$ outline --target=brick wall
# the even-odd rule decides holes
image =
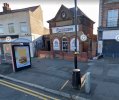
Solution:
[[[103,2],[102,6],[102,10],[101,14],[102,18],[102,23],[101,23],[103,27],[106,27],[107,19],[108,15],[107,17],[108,13],[107,15],[108,11],[108,10],[117,9],[119,9],[119,2],[111,3],[109,3]]]
[[[75,38],[75,32],[58,33],[52,33],[52,28],[60,26],[64,27],[62,26],[74,25],[74,17],[71,15],[73,15],[70,11],[69,9],[64,6],[61,6],[61,7],[54,18],[48,21],[49,25],[50,33],[51,34],[50,37],[50,41],[51,51],[54,52],[54,56],[59,57],[61,60],[62,58],[65,59],[72,60],[73,58],[73,54],[70,50],[70,40],[73,38]],[[82,32],[87,35],[90,39],[92,39],[93,33],[93,26],[94,22],[92,20],[85,16],[81,16],[79,17],[78,15],[77,20],[77,25],[79,25],[79,30],[77,31],[77,35],[79,42],[79,50],[81,54],[78,56],[78,60],[86,60],[88,59],[88,55],[91,55],[92,53],[93,52],[89,53],[88,52],[89,44],[87,42],[89,42],[89,38],[86,42],[83,42],[80,40],[80,36],[82,35]],[[62,51],[62,39],[63,37],[67,38],[68,42],[68,52],[70,53],[66,53]],[[59,52],[57,52],[53,50],[53,40],[57,38],[59,40],[60,48]],[[61,17],[61,13],[63,10],[66,14],[66,17],[64,19]],[[85,54],[84,51],[87,52],[85,56]],[[82,54],[83,53],[83,56],[81,56]]]
[[[38,57],[43,58],[48,58],[55,59],[55,58],[68,60],[69,61],[73,61],[74,59],[74,55],[72,51],[72,53],[60,52],[60,51],[56,53],[57,52],[47,51],[39,51],[38,53]],[[77,59],[79,61],[84,61],[84,62],[88,61],[88,56],[86,52],[81,52],[83,53],[78,54]]]

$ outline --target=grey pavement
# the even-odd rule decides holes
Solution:
[[[79,96],[93,100],[119,100],[119,94],[118,96],[119,86],[119,60],[117,59],[106,59],[94,60],[86,62],[87,63],[82,62],[78,62],[78,69],[79,67],[81,71],[81,75],[83,75],[87,72],[91,72],[91,92],[88,94],[85,93],[84,89],[78,90],[73,89],[71,84],[72,72],[74,66],[72,61],[61,60],[57,59],[47,59],[33,58],[32,61],[32,67],[28,69],[17,72],[16,73],[12,72],[12,68],[11,65],[3,64],[5,65],[0,65],[0,74],[2,74],[13,78],[27,82],[45,87],[51,89],[58,91],[64,92],[72,95],[76,95]],[[67,80],[69,80],[68,84],[61,90],[60,90],[63,85]]]

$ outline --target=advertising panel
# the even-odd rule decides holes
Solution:
[[[15,71],[18,71],[25,68],[31,67],[31,63],[30,50],[29,45],[13,45],[12,47],[13,51],[12,49],[13,53],[12,51],[13,55],[13,58]]]

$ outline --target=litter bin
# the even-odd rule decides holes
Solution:
[[[78,89],[81,87],[81,82],[80,69],[73,69],[72,80],[72,84],[73,88]]]

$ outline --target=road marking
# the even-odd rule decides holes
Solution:
[[[14,89],[25,93],[31,95],[35,97],[37,97],[43,100],[49,100],[47,99],[42,97],[34,94],[20,89],[6,84],[2,83],[0,83],[0,84],[8,87]]]
[[[0,84],[3,85],[4,85],[13,89],[23,92],[28,94],[39,98],[45,100],[50,100],[48,99],[53,100],[60,100],[55,98],[54,98],[50,96],[43,94],[33,90],[31,90],[27,88],[20,86],[17,85],[6,81],[0,79]]]
[[[70,80],[67,80],[60,89],[61,90],[66,86],[69,81]]]

